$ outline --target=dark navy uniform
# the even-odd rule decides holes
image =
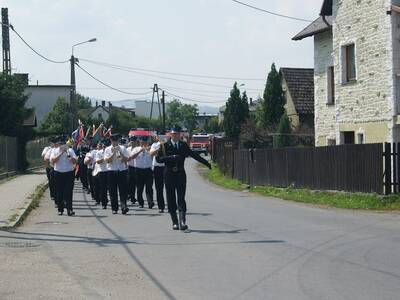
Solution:
[[[191,151],[187,143],[182,141],[175,142],[171,140],[166,143],[161,145],[161,147],[156,158],[157,162],[161,163],[165,163],[165,167],[164,174],[168,208],[173,224],[173,229],[178,229],[178,225],[177,208],[179,211],[181,224],[180,225],[180,229],[187,229],[186,222],[186,203],[185,199],[186,187],[186,173],[184,167],[184,162],[187,157],[191,157],[210,168],[212,168],[208,161],[203,158],[198,154]]]
[[[79,169],[79,176],[84,190],[88,193],[90,193],[89,187],[89,183],[87,174],[88,170],[87,166],[84,164],[84,160],[86,156],[87,153],[90,152],[90,146],[85,144],[82,144],[78,146],[77,152]]]

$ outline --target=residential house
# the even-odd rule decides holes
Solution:
[[[282,88],[284,92],[285,104],[285,110],[291,122],[293,129],[303,128],[307,128],[312,131],[314,127],[314,69],[294,68],[281,68],[280,71],[282,83]]]
[[[117,107],[112,105],[109,101],[108,106],[106,106],[106,101],[101,101],[101,105],[100,106],[96,100],[96,105],[93,107],[87,109],[83,109],[79,110],[79,114],[86,117],[90,117],[92,119],[100,119],[104,121],[107,121],[110,115],[113,111],[120,111],[125,112],[131,114],[134,118],[135,114],[135,110],[122,107]]]
[[[399,104],[400,98],[400,13],[400,0],[376,0],[372,1],[356,0],[324,0],[320,13],[320,17],[293,38],[299,40],[312,36],[314,40],[315,126],[315,138],[317,146],[340,144],[393,142],[400,142],[400,120],[399,116],[400,108]]]
[[[205,113],[199,114],[196,117],[196,123],[198,128],[203,128],[214,118],[218,118],[218,114],[208,114],[204,112]]]
[[[28,73],[16,73],[14,75],[20,78],[27,86],[24,92],[28,97],[28,99],[25,105],[28,108],[32,108],[33,110],[32,114],[24,121],[24,126],[35,127],[41,123],[44,119],[47,114],[52,110],[54,105],[59,97],[65,98],[68,102],[69,101],[71,86],[69,85],[29,85]]]

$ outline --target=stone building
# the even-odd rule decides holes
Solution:
[[[316,145],[320,146],[338,144],[400,142],[400,52],[400,0],[324,0],[320,14],[321,16],[292,39],[300,40],[310,36],[314,36],[315,132]]]

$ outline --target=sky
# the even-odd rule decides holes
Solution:
[[[88,97],[113,101],[128,99],[151,100],[151,88],[155,83],[167,92],[167,101],[172,100],[172,94],[181,97],[182,102],[201,105],[220,106],[224,104],[236,78],[242,92],[246,90],[248,96],[256,99],[263,92],[267,75],[273,62],[279,67],[313,67],[313,38],[295,42],[290,39],[309,24],[305,22],[284,19],[242,6],[230,0],[26,0],[0,0],[1,7],[8,7],[10,22],[19,34],[41,54],[54,60],[68,60],[71,55],[72,45],[96,37],[98,42],[84,44],[74,48],[81,67],[101,81],[128,94],[106,88],[77,67],[76,73],[77,91]],[[30,84],[70,84],[70,64],[52,64],[39,57],[23,44],[14,33],[10,31],[12,71],[16,73],[29,73]],[[279,13],[306,19],[314,20],[318,15],[322,0],[241,0],[249,4]],[[189,77],[144,71],[137,73],[139,69],[207,76],[229,77],[225,80],[197,77]],[[123,67],[114,68],[106,67],[104,63]]]

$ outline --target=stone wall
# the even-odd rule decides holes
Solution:
[[[364,141],[368,143],[387,141],[399,141],[400,135],[399,124],[396,117],[400,109],[399,101],[400,97],[400,14],[393,12],[390,16],[387,12],[391,4],[400,4],[399,0],[333,0],[333,40],[328,32],[315,35],[315,42],[315,114],[316,142],[317,146],[326,145],[326,140],[336,138],[336,143],[343,143],[340,131],[352,131],[364,134]],[[344,64],[343,47],[355,43],[356,82],[345,83],[343,68]],[[327,67],[333,63],[335,70],[335,106],[327,106]]]
[[[334,18],[333,31],[333,51],[335,69],[337,122],[341,124],[360,124],[361,131],[364,123],[377,123],[388,122],[388,128],[393,119],[393,104],[394,99],[393,88],[393,66],[391,40],[391,16],[386,14],[390,4],[390,0],[334,0],[333,13]],[[346,83],[344,78],[343,46],[355,43],[357,80],[353,83]],[[369,132],[365,131],[365,141],[375,142],[367,137]],[[383,140],[392,140],[389,131],[387,135]],[[340,139],[339,132],[336,136]]]
[[[316,146],[323,146],[327,144],[327,139],[336,139],[336,114],[334,105],[327,105],[327,85],[328,81],[327,74],[328,67],[333,65],[332,50],[333,52],[332,36],[332,32],[325,32],[314,36],[314,81],[315,89],[314,87],[315,95],[315,136]]]

